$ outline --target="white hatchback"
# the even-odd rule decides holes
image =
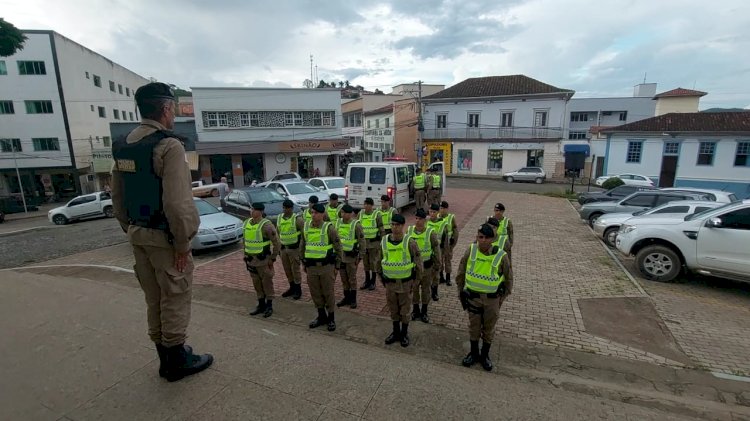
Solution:
[[[654,182],[649,177],[642,175],[626,173],[624,174],[605,176],[598,177],[595,181],[596,186],[602,186],[605,181],[611,178],[616,177],[621,179],[626,185],[645,186],[655,186]]]

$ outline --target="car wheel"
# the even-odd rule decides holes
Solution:
[[[671,282],[680,274],[682,266],[679,256],[671,249],[664,246],[655,245],[645,247],[636,254],[636,265],[643,276],[647,279],[662,282]]]
[[[58,214],[52,217],[52,219],[54,224],[59,225],[65,225],[68,221],[68,220],[64,215]]]
[[[542,184],[543,180],[541,177],[539,177],[535,179],[535,183],[538,184]]]
[[[603,213],[594,213],[589,216],[588,221],[589,226],[593,228],[593,226],[596,221],[602,214]]]
[[[605,230],[603,236],[604,241],[608,246],[613,248],[616,246],[615,242],[617,234],[620,228],[616,227],[610,227]]]
[[[218,197],[219,195],[218,189],[213,189],[212,191],[211,189],[210,195],[213,197]]]
[[[113,207],[109,206],[108,206],[104,208],[104,215],[109,218],[115,217],[114,216]]]
[[[509,183],[513,183],[514,182],[514,178],[512,177],[506,177],[506,181]]]

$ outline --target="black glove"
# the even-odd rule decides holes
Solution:
[[[463,310],[467,310],[468,306],[469,295],[467,291],[463,290],[460,291],[459,297]]]
[[[454,240],[456,239],[451,238],[449,242],[450,246],[454,246],[456,241]]]

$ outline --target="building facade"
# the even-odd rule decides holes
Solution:
[[[351,145],[348,139],[342,139],[341,99],[339,89],[251,88],[216,88],[192,87],[196,130],[198,138],[196,149],[199,156],[200,178],[207,182],[216,182],[224,175],[237,187],[270,179],[275,175],[290,172],[298,172],[304,178],[311,177],[316,173],[323,175],[340,175],[341,163]]]
[[[394,105],[390,104],[375,110],[364,113],[365,121],[364,142],[366,150],[369,151],[372,158],[371,161],[378,162],[394,154]]]
[[[659,187],[698,187],[732,191],[740,198],[750,198],[750,111],[742,112],[710,113],[671,113],[604,130],[607,151],[604,170],[605,174],[634,173],[651,177]]]
[[[549,177],[562,176],[557,170],[562,159],[561,142],[564,133],[568,104],[575,91],[554,87],[523,75],[472,78],[423,99],[423,111],[425,163],[444,161],[448,173],[502,176],[504,172],[514,171],[524,166],[540,166],[546,170]]]
[[[28,38],[23,49],[12,56],[0,58],[0,196],[19,194],[21,190],[16,173],[18,167],[24,194],[39,201],[99,190],[108,182],[110,170],[94,163],[111,153],[111,137],[108,124],[118,121],[135,121],[139,119],[133,96],[135,89],[150,81],[53,31],[23,31]]]

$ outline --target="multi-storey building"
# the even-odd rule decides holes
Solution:
[[[23,49],[11,56],[0,58],[0,197],[21,192],[16,171],[17,167],[25,195],[40,201],[50,197],[71,195],[101,189],[108,179],[111,166],[111,139],[109,123],[120,121],[135,121],[139,119],[133,96],[136,89],[146,83],[147,79],[131,71],[53,31],[32,30],[23,31],[27,38]]]
[[[382,161],[383,158],[391,156],[394,152],[394,108],[393,103],[369,112],[364,112],[365,120],[364,140],[365,148],[372,153],[372,161]]]

